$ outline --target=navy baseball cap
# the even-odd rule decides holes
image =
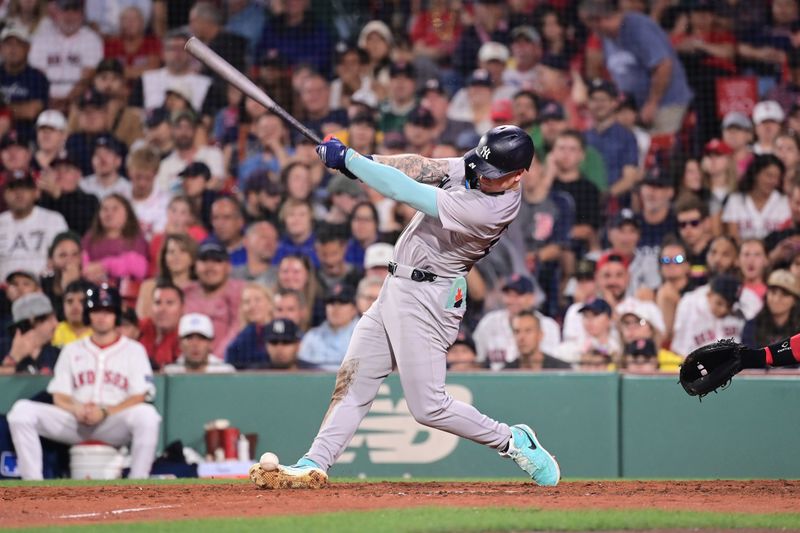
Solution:
[[[527,294],[534,293],[535,289],[533,281],[529,277],[518,274],[513,274],[507,278],[502,288],[502,292],[511,291],[521,294]]]
[[[51,167],[55,167],[61,165],[68,165],[78,169],[82,168],[82,163],[81,161],[74,152],[72,153],[66,150],[61,150],[51,163]]]
[[[591,302],[581,307],[579,311],[581,313],[587,312],[591,312],[595,314],[602,314],[604,313],[611,316],[612,310],[609,304],[605,300],[601,298],[597,298]]]
[[[634,212],[629,208],[624,208],[612,218],[610,226],[612,228],[619,228],[627,224],[631,225],[638,229],[640,228],[640,224]]]
[[[103,107],[108,103],[109,99],[107,95],[101,93],[93,88],[91,88],[83,93],[78,103],[79,109],[85,109],[89,107],[93,107],[98,108]]]
[[[121,157],[123,156],[125,148],[123,143],[110,135],[101,135],[96,138],[94,146],[95,150],[99,148],[105,148],[112,151],[117,155]]]
[[[710,291],[719,295],[731,306],[732,306],[738,301],[742,285],[737,277],[726,274],[723,274],[713,277],[710,283]]]
[[[180,178],[202,176],[207,182],[211,177],[211,173],[209,167],[205,164],[201,162],[197,161],[191,163],[184,168],[178,175]]]
[[[6,189],[24,188],[36,189],[36,180],[32,174],[23,170],[18,170],[10,173],[7,177]]]
[[[674,184],[671,178],[656,167],[655,167],[647,171],[642,181],[642,185],[649,185],[654,187],[665,188],[673,187]]]
[[[118,59],[114,58],[105,58],[99,62],[96,68],[96,75],[105,72],[112,72],[118,75],[123,76],[124,70],[122,63]]]
[[[492,82],[491,77],[488,71],[484,69],[476,69],[469,77],[467,82],[467,86],[477,86],[492,87]]]
[[[549,120],[565,120],[566,118],[565,112],[562,106],[558,102],[552,101],[547,101],[540,106],[539,113],[539,121],[542,122]]]
[[[619,93],[615,85],[611,82],[607,80],[600,78],[594,78],[590,83],[588,89],[588,93],[591,97],[591,95],[596,92],[604,92],[613,98],[617,98]]]
[[[421,106],[417,106],[407,115],[406,122],[424,128],[431,128],[435,126],[435,119],[429,109]]]
[[[300,329],[296,323],[287,319],[276,319],[266,325],[265,330],[265,338],[267,343],[274,343],[278,344],[299,342],[301,337],[301,333]]]
[[[210,242],[205,242],[199,246],[197,258],[199,260],[207,260],[223,262],[229,260],[229,254],[224,246],[217,242],[209,241]]]
[[[395,62],[390,65],[389,70],[390,77],[403,76],[413,79],[415,78],[415,69],[412,63],[402,62]]]
[[[325,303],[355,303],[355,290],[350,286],[346,284],[336,284],[327,292],[325,299]]]
[[[255,170],[246,177],[243,189],[244,194],[252,192],[264,192],[268,195],[273,196],[279,196],[283,194],[283,187],[281,182],[272,178],[271,173],[266,170]]]
[[[421,98],[429,92],[433,91],[442,95],[446,95],[446,92],[443,87],[439,79],[435,78],[430,79],[426,80],[418,92],[418,96]]]
[[[596,265],[595,261],[588,259],[583,258],[576,261],[575,274],[576,279],[581,280],[590,280],[594,279]]]
[[[147,116],[145,120],[145,126],[151,129],[156,127],[164,123],[169,122],[170,118],[170,112],[165,108],[156,108],[151,111]]]
[[[17,146],[26,148],[30,150],[30,145],[27,139],[26,139],[15,130],[11,130],[5,134],[0,141],[0,150],[2,150],[12,146]]]

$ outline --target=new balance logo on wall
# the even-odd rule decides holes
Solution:
[[[357,455],[367,448],[369,461],[374,464],[422,464],[433,463],[443,459],[453,452],[458,444],[459,437],[448,433],[423,426],[417,423],[409,411],[405,399],[401,398],[396,402],[389,397],[391,390],[389,385],[383,384],[380,388],[377,397],[347,449],[338,460],[339,464],[354,463]],[[448,385],[448,391],[456,400],[471,404],[472,394],[468,388],[458,385]]]

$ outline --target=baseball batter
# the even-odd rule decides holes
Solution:
[[[117,447],[132,442],[130,478],[147,478],[154,460],[161,418],[153,405],[144,402],[154,397],[155,389],[148,357],[142,345],[119,334],[116,329],[121,312],[121,299],[117,290],[104,286],[88,289],[84,307],[84,319],[93,330],[91,336],[66,345],[60,354],[47,390],[53,395],[53,405],[21,399],[13,405],[7,417],[18,460],[19,474],[25,480],[42,480],[43,474],[41,436],[59,442],[74,444],[89,440],[100,440]]]
[[[542,447],[533,431],[526,425],[511,426],[488,417],[470,405],[455,400],[445,391],[446,351],[456,338],[466,305],[467,287],[465,277],[475,262],[489,253],[520,209],[520,173],[530,166],[534,153],[532,141],[522,129],[512,126],[499,126],[482,137],[477,147],[460,158],[435,160],[417,156],[362,156],[334,138],[320,144],[316,150],[327,167],[348,172],[384,195],[419,210],[396,243],[395,259],[377,300],[360,319],[340,369],[329,409],[309,452],[295,464],[267,473],[256,463],[249,472],[257,486],[265,488],[317,488],[327,484],[327,471],[347,446],[374,399],[381,384],[396,364],[409,410],[419,423],[449,432],[496,449],[501,455],[510,457],[540,485],[557,485],[561,474],[554,458]]]

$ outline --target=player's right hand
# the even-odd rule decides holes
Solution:
[[[316,152],[326,167],[337,170],[342,171],[346,170],[345,163],[345,157],[348,148],[339,140],[334,137],[328,138],[316,147]]]

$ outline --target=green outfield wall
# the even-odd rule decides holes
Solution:
[[[738,377],[730,389],[699,402],[683,393],[675,376],[621,376],[615,373],[566,373],[451,374],[448,378],[448,390],[457,399],[470,403],[490,416],[512,423],[524,422],[535,428],[541,440],[559,459],[564,477],[593,478],[697,478],[800,478],[800,461],[794,451],[800,443],[800,377]],[[203,425],[211,419],[226,418],[243,432],[259,434],[258,453],[271,449],[288,463],[306,451],[326,410],[335,377],[329,374],[294,374],[250,373],[227,375],[157,377],[157,408],[164,418],[161,444],[178,439],[204,453]],[[483,447],[417,424],[408,412],[397,376],[387,379],[352,442],[331,473],[341,476],[483,477],[520,476],[517,467]],[[23,377],[0,377],[0,412],[6,412],[16,398],[32,396],[46,387],[47,378]]]

